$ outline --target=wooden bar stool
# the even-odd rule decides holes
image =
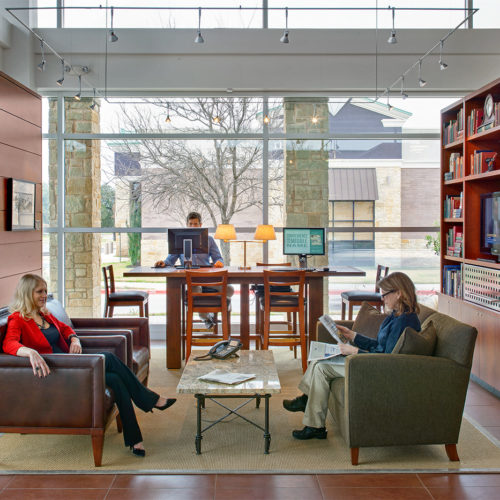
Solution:
[[[149,296],[148,292],[135,290],[115,292],[115,287],[114,274],[112,265],[102,267],[105,289],[105,302],[104,317],[113,317],[114,307],[139,306],[139,313],[140,317],[149,317],[149,313],[148,304]]]
[[[348,304],[348,319],[352,321],[353,313],[353,306],[361,306],[364,301],[368,302],[371,305],[381,310],[383,303],[379,288],[378,288],[377,284],[381,278],[387,276],[389,271],[389,267],[378,265],[375,283],[375,292],[369,292],[361,290],[355,290],[343,292],[341,293],[342,307],[341,312],[343,321],[345,319],[346,307]]]
[[[307,370],[307,344],[305,322],[305,271],[278,271],[264,270],[264,296],[259,299],[260,308],[263,310],[263,331],[261,337],[262,348],[267,349],[271,346],[300,346],[303,372]],[[295,331],[291,332],[280,330],[271,330],[271,312],[277,312],[296,313],[298,317],[299,332]],[[273,287],[285,287],[290,286],[290,292],[278,291],[273,291]]]
[[[230,325],[231,299],[227,297],[227,270],[216,271],[194,270],[186,270],[186,291],[187,301],[186,324],[186,359],[189,359],[191,351],[191,346],[195,345],[200,346],[210,346],[223,339],[225,340],[229,339]],[[199,328],[194,328],[194,313],[220,313],[222,326],[222,336],[216,333],[215,329]],[[210,288],[214,290],[207,292],[203,292],[202,287]]]

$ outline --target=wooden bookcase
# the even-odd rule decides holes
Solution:
[[[463,282],[465,270],[477,270],[474,266],[478,266],[478,271],[494,275],[492,289],[495,294],[500,290],[500,263],[491,255],[481,251],[481,194],[500,191],[500,120],[496,120],[487,130],[473,131],[468,126],[471,116],[482,112],[486,96],[491,94],[496,103],[500,103],[500,78],[442,110],[441,115],[441,285],[441,293],[439,297],[439,310],[476,327],[479,333],[476,346],[472,373],[493,388],[500,392],[500,313],[492,308],[468,300]],[[471,155],[484,150],[497,152],[494,170],[477,173],[471,172]],[[460,293],[446,293],[444,274],[448,267],[455,265],[460,266],[461,276]],[[459,197],[462,193],[462,209],[460,217],[445,212],[444,206],[447,197]],[[459,156],[463,157],[463,169],[455,168],[454,179],[446,180],[445,175],[450,169],[450,158],[455,159]],[[451,256],[448,244],[449,231],[462,235],[462,242],[458,237],[458,244],[453,248],[461,250],[460,256],[456,250]],[[454,121],[463,123],[463,133],[457,132],[460,128]]]

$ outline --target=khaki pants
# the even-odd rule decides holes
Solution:
[[[330,394],[330,384],[334,379],[345,376],[345,368],[343,365],[333,364],[327,360],[310,363],[305,373],[298,386],[301,391],[308,396],[308,400],[303,420],[305,426],[320,428],[325,426],[326,419],[328,408],[328,402]]]

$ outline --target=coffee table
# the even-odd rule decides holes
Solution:
[[[195,441],[196,454],[201,454],[201,442],[204,432],[231,415],[236,415],[264,432],[264,453],[268,455],[271,439],[269,428],[269,400],[272,394],[281,393],[281,387],[274,360],[272,351],[266,350],[239,350],[238,357],[224,360],[194,361],[195,356],[205,354],[206,351],[194,351],[187,363],[177,387],[177,394],[194,394],[197,401],[197,429]],[[198,380],[199,376],[205,375],[216,369],[222,369],[237,373],[255,374],[255,378],[239,384],[229,385]],[[211,400],[229,412],[202,430],[201,411],[205,406],[206,399]],[[252,400],[256,400],[256,407],[259,408],[261,399],[265,401],[264,427],[237,412]],[[247,400],[232,410],[217,400],[225,398],[242,398]]]

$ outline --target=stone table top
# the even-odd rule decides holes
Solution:
[[[214,359],[206,361],[195,361],[193,353],[184,369],[182,376],[177,387],[177,393],[200,394],[250,394],[272,394],[281,392],[281,387],[274,360],[272,350],[241,350],[237,352],[240,357],[223,360]],[[216,369],[221,369],[236,373],[255,374],[255,378],[241,383],[232,385],[198,380],[200,376],[208,374]],[[204,354],[208,351],[196,351],[196,355]]]

